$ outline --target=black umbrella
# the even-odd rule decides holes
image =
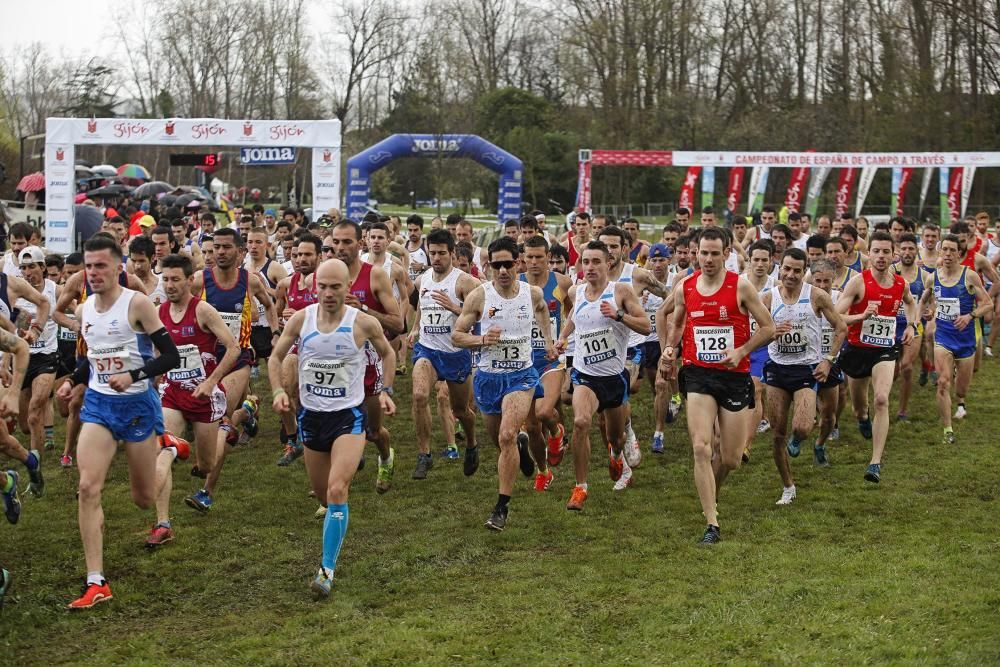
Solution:
[[[119,196],[123,194],[130,193],[133,189],[129,186],[118,183],[112,183],[88,192],[88,196]]]
[[[165,194],[157,199],[158,203],[166,208],[175,204],[178,197],[172,194]]]
[[[201,202],[206,200],[202,194],[189,192],[178,197],[173,203],[173,205],[183,208],[193,201]]]
[[[173,190],[174,186],[162,181],[150,181],[137,187],[134,192],[135,197],[143,199],[151,197],[161,193],[166,193]]]
[[[75,235],[78,243],[77,247],[82,247],[82,244],[101,229],[104,220],[103,215],[99,209],[93,206],[79,205],[74,206],[74,218],[76,231]]]

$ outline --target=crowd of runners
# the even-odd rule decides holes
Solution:
[[[70,609],[84,609],[113,598],[104,574],[102,490],[113,458],[123,442],[132,501],[156,514],[145,544],[152,549],[174,540],[171,501],[175,461],[192,459],[185,505],[202,514],[240,491],[221,482],[226,455],[258,436],[261,404],[269,403],[282,422],[276,465],[304,467],[323,522],[322,554],[310,588],[317,598],[329,596],[349,519],[349,490],[369,442],[375,446],[376,492],[389,493],[402,456],[413,462],[412,479],[427,479],[437,460],[461,459],[464,476],[477,473],[482,441],[499,449],[497,498],[484,523],[492,531],[505,530],[519,471],[533,480],[535,492],[547,492],[567,454],[575,481],[565,509],[584,512],[588,498],[592,442],[606,452],[612,493],[629,489],[645,455],[663,454],[667,429],[684,412],[694,459],[694,483],[706,522],[701,544],[719,542],[718,491],[729,474],[748,459],[754,434],[771,431],[782,506],[797,499],[791,462],[809,444],[817,466],[830,466],[829,444],[847,426],[846,406],[872,451],[862,479],[878,485],[891,425],[906,420],[914,385],[934,384],[944,443],[953,444],[962,436],[954,424],[967,416],[968,389],[983,356],[992,356],[1000,242],[989,235],[990,217],[983,213],[945,228],[901,218],[870,226],[865,218],[789,215],[786,224],[768,207],[753,225],[737,214],[722,226],[708,207],[697,222],[682,208],[652,244],[641,238],[639,221],[578,212],[551,228],[540,211],[505,223],[500,236],[484,247],[474,245],[473,225],[458,215],[430,220],[370,214],[359,224],[332,211],[313,223],[291,208],[277,218],[257,209],[220,228],[211,213],[140,218],[136,227],[115,216],[76,253],[63,257],[42,251],[38,230],[20,223],[12,227],[0,277],[0,377],[7,388],[0,402],[0,452],[24,465],[0,474],[5,515],[12,524],[21,516],[20,490],[43,496],[42,458],[79,471],[78,520],[86,564],[86,585]],[[409,373],[416,448],[393,441],[394,381]],[[629,399],[645,383],[653,396],[653,433],[639,442]],[[435,404],[446,446],[432,452]],[[54,430],[56,412],[66,426],[59,456]],[[0,569],[0,601],[12,579]],[[893,382],[899,382],[898,407],[889,405]]]

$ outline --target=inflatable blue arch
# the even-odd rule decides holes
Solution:
[[[347,192],[346,205],[348,217],[360,222],[368,208],[371,174],[398,159],[406,157],[431,157],[464,158],[471,159],[499,175],[497,218],[499,224],[508,219],[519,219],[521,215],[523,184],[523,164],[521,160],[477,135],[448,134],[436,135],[428,134],[395,134],[351,157],[347,163]]]

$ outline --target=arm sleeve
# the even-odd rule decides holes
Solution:
[[[71,377],[71,379],[74,385],[87,383],[89,381],[90,371],[90,363],[88,358],[84,357],[78,361],[77,366]]]
[[[129,372],[134,382],[159,375],[180,365],[180,356],[175,344],[164,327],[149,335],[149,336],[160,355],[151,359],[141,368]]]
[[[411,306],[416,309],[419,303],[419,297],[418,290],[412,289],[408,299]]]

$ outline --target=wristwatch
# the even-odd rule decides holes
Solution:
[[[626,313],[625,313],[624,309],[618,309],[616,316],[615,321],[620,322],[622,322],[623,319]]]
[[[394,389],[391,387],[383,387],[382,391],[383,393],[387,393],[390,397],[394,395]]]
[[[839,358],[839,355],[829,354],[824,359],[832,365],[836,364]]]
[[[360,308],[361,312],[366,314],[369,312],[369,308],[366,304],[362,304]]]

